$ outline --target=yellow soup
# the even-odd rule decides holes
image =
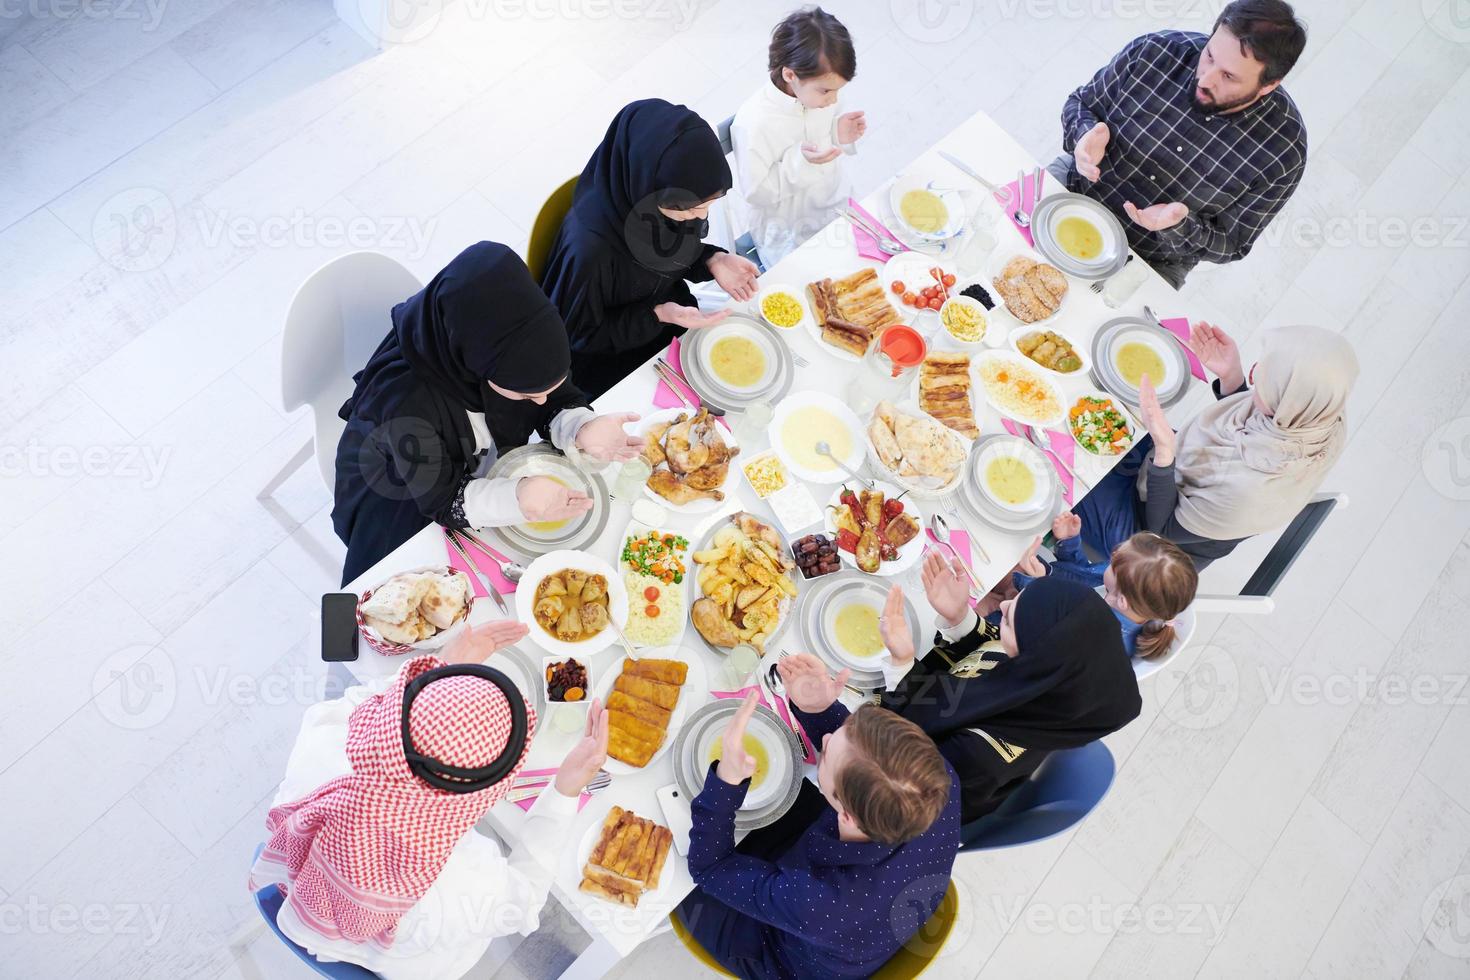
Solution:
[[[1147,374],[1153,384],[1157,385],[1162,382],[1165,374],[1165,365],[1162,358],[1154,348],[1143,342],[1129,342],[1120,346],[1115,354],[1115,364],[1123,379],[1135,388],[1140,387],[1142,376]]]
[[[1036,480],[1031,470],[1021,459],[1009,456],[997,456],[988,463],[986,470],[986,484],[992,494],[1000,501],[1015,506],[1023,503],[1032,497],[1036,489]]]
[[[1072,216],[1064,219],[1058,223],[1056,230],[1056,240],[1059,246],[1070,255],[1080,260],[1092,260],[1102,253],[1103,241],[1100,231],[1091,223],[1080,217]]]
[[[836,464],[829,458],[816,452],[815,446],[818,441],[826,441],[830,446],[832,456],[845,461],[853,451],[852,439],[847,428],[838,417],[826,409],[816,406],[809,406],[795,410],[785,419],[780,432],[782,442],[796,463],[810,470],[821,472],[836,469]]]
[[[539,533],[551,533],[562,529],[570,522],[571,518],[559,519],[561,520],[537,521],[528,522],[523,526],[531,531]],[[563,486],[568,486],[564,481],[557,477],[548,475],[545,477]]]
[[[756,760],[756,767],[751,783],[750,790],[755,790],[759,788],[769,772],[770,762],[768,753],[764,745],[752,735],[748,733],[743,736],[743,746],[746,753]],[[723,746],[721,740],[716,740],[711,745],[708,753],[707,764],[715,763],[721,758]]]
[[[943,201],[933,192],[922,189],[914,189],[905,193],[900,200],[900,213],[904,221],[917,231],[931,234],[941,231],[948,223],[948,211]]]
[[[884,647],[879,630],[879,614],[877,609],[871,606],[854,603],[841,609],[835,619],[835,633],[838,644],[851,655],[857,657],[871,657],[883,651]]]
[[[760,381],[766,371],[766,358],[759,346],[748,338],[739,336],[728,336],[718,340],[711,348],[710,359],[712,370],[719,379],[735,387],[749,387]]]

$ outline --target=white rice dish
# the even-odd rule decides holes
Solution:
[[[681,632],[684,610],[683,584],[665,583],[653,576],[627,571],[624,577],[629,603],[629,613],[625,631],[631,643],[641,647],[665,646],[671,644]],[[644,594],[647,588],[658,589],[658,598],[651,603]],[[650,617],[647,612],[648,606],[658,606],[658,616]]]

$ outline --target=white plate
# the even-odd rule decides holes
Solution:
[[[1051,265],[1041,254],[1025,248],[1011,249],[1000,248],[993,253],[981,281],[996,304],[989,313],[991,317],[990,330],[1001,330],[1001,337],[1020,326],[1045,328],[1055,320],[1061,311],[1067,306],[1070,295],[1077,288],[1075,282],[1068,278],[1068,290],[1057,310],[1047,317],[1026,324],[1008,308],[1000,291],[995,284],[1005,266],[1014,258],[1023,256],[1040,263]],[[1066,276],[1065,270],[1059,269],[1062,273]]]
[[[1008,333],[1007,342],[1009,348],[1032,364],[1035,368],[1053,377],[1067,379],[1086,377],[1091,367],[1091,360],[1084,345],[1077,342],[1074,338],[1063,332],[1043,325],[1030,324],[1017,327]],[[1034,332],[1049,332],[1062,337],[1069,343],[1081,362],[1081,367],[1071,372],[1060,372],[1040,364],[1021,352],[1018,344],[1021,339]]]
[[[785,793],[793,775],[790,753],[783,734],[770,727],[774,724],[767,715],[758,712],[752,716],[746,731],[747,736],[754,736],[765,747],[770,763],[770,768],[760,786],[751,788],[739,809],[752,810],[766,806],[775,801]],[[722,741],[725,725],[711,725],[702,735],[699,743],[695,747],[695,757],[702,766],[706,764],[712,746]],[[705,770],[701,768],[701,778]]]
[[[917,293],[923,288],[937,284],[928,270],[938,266],[944,274],[957,275],[953,264],[937,260],[932,256],[912,251],[891,257],[881,271],[885,293],[893,307],[901,313],[905,322],[911,323],[920,315],[937,315],[939,311],[926,308],[922,310],[904,304],[900,295],[893,293],[892,286],[896,280],[905,284],[905,291]],[[958,295],[958,276],[955,287],[949,287],[951,295]]]
[[[880,660],[885,652],[882,648],[871,656],[863,657],[845,649],[837,639],[837,618],[843,610],[853,606],[863,606],[882,616],[884,601],[873,592],[850,590],[844,594],[835,596],[824,603],[820,628],[828,639],[831,652],[844,666],[855,670],[869,672],[881,670]]]
[[[973,384],[990,406],[1002,415],[1024,424],[1047,429],[1064,424],[1068,405],[1056,384],[1041,367],[1018,353],[1006,351],[985,351],[973,357],[971,363]],[[984,381],[982,366],[991,363],[1005,363],[1030,374],[1048,388],[1057,407],[1054,414],[1046,416],[1029,416],[1003,406],[992,394]]]
[[[906,234],[922,241],[942,241],[953,238],[963,230],[968,207],[956,188],[913,174],[902,174],[895,178],[889,187],[888,196],[889,209]],[[947,220],[944,226],[936,231],[926,232],[912,227],[903,217],[900,201],[911,190],[927,190],[936,195],[947,209]]]
[[[660,873],[659,888],[644,891],[640,896],[637,908],[633,909],[602,899],[609,907],[621,910],[625,909],[635,915],[646,908],[646,903],[653,901],[672,902],[671,883],[674,877],[675,865],[679,858],[676,848],[671,844]],[[601,810],[584,833],[575,851],[575,865],[572,882],[580,882],[585,868],[601,835],[607,814],[615,803],[609,800],[608,805]],[[663,821],[632,809],[632,812],[638,816],[666,826]],[[656,807],[646,807],[643,809],[656,809]],[[626,805],[623,810],[631,810]]]
[[[980,490],[990,502],[1008,512],[1020,515],[1029,515],[1035,513],[1045,506],[1051,495],[1052,476],[1049,462],[1038,449],[1021,440],[994,440],[983,446],[974,464]],[[1002,457],[1014,458],[1021,461],[1032,474],[1034,479],[1034,488],[1030,497],[1020,503],[1014,504],[1002,500],[994,494],[985,479],[986,470],[993,461]]]
[[[646,497],[654,501],[662,507],[676,514],[704,514],[713,512],[724,506],[724,501],[711,498],[704,498],[677,505],[656,493],[645,485],[643,491]],[[664,422],[670,422],[681,414],[692,418],[698,412],[687,408],[675,407],[652,412],[633,424],[633,432],[638,435],[646,435],[654,425]],[[725,478],[718,489],[728,497],[737,478],[736,472],[741,462],[738,454],[731,458]],[[715,422],[716,431],[729,447],[739,450],[738,443],[732,432],[719,422]]]
[[[703,337],[698,347],[698,355],[703,376],[731,393],[746,395],[768,389],[780,366],[780,356],[774,338],[767,332],[751,321],[733,317],[707,329],[713,332]],[[759,349],[764,359],[764,368],[760,376],[749,385],[737,385],[727,380],[716,372],[713,361],[714,348],[721,342],[730,338],[739,338],[747,340]]]
[[[1146,345],[1157,354],[1165,369],[1163,380],[1150,378],[1161,398],[1173,393],[1187,379],[1180,371],[1178,365],[1183,359],[1167,348],[1165,340],[1149,330],[1125,328],[1114,333],[1108,340],[1106,353],[1111,362],[1109,367],[1119,383],[1135,391],[1139,389],[1124,378],[1116,362],[1116,353],[1123,345],[1136,342]]]
[[[618,640],[616,632],[609,626],[588,639],[574,643],[563,641],[551,636],[535,619],[533,612],[536,591],[544,577],[566,568],[574,568],[603,575],[608,580],[609,618],[621,628],[627,621],[628,598],[621,574],[604,560],[580,551],[557,550],[538,557],[527,568],[515,593],[517,618],[528,627],[530,639],[544,650],[559,658],[571,656],[586,664],[587,659]]]
[[[808,315],[803,318],[802,324],[814,340],[821,351],[841,361],[852,363],[861,363],[863,358],[844,349],[837,347],[830,343],[823,337],[821,324],[817,321],[815,308],[811,308]],[[897,310],[898,304],[892,304]]]
[[[709,685],[702,656],[680,649],[676,644],[640,651],[648,659],[676,660],[688,664],[688,673],[669,723],[663,743],[650,759],[647,766],[639,768],[608,756],[603,766],[611,775],[626,775],[639,773],[651,766],[666,753],[691,712],[709,699]],[[605,667],[596,688],[596,696],[600,698],[604,707],[617,679],[623,672],[623,658]]]
[[[1078,451],[1086,453],[1090,456],[1106,460],[1114,460],[1127,452],[1140,439],[1141,426],[1125,402],[1119,397],[1096,388],[1089,388],[1077,393],[1069,405],[1066,429],[1073,439]],[[1096,453],[1083,447],[1072,430],[1071,410],[1082,397],[1091,397],[1100,400],[1105,399],[1127,420],[1129,431],[1129,446],[1119,453]]]
[[[666,527],[654,527],[636,519],[632,519],[618,540],[618,570],[620,575],[635,571],[629,565],[621,560],[622,550],[627,541],[636,535],[653,531],[657,531],[682,537],[689,542],[682,556],[685,568],[682,582],[678,583],[683,590],[683,602],[679,610],[680,624],[679,629],[668,643],[674,646],[682,642],[689,621],[688,608],[691,601],[689,591],[692,580],[693,568],[690,556],[694,544],[684,532],[670,530]],[[642,598],[629,594],[629,603]],[[641,648],[641,644],[634,642],[635,648]]]
[[[805,290],[783,283],[774,282],[762,286],[758,294],[756,304],[756,312],[762,320],[778,331],[796,329],[808,324],[812,319],[812,315],[808,309]],[[796,300],[801,310],[801,319],[791,326],[782,326],[771,322],[766,316],[764,310],[764,301],[770,295],[777,292],[786,293]]]
[[[897,559],[893,561],[882,561],[878,571],[869,574],[886,577],[901,574],[914,566],[922,557],[925,546],[926,535],[923,530],[925,526],[925,517],[910,495],[903,498],[905,512],[915,517],[919,523],[921,530],[917,536],[899,549]],[[846,487],[840,485],[834,491],[824,512],[825,518],[824,531],[835,540],[836,530],[833,507],[842,506],[840,497]],[[903,488],[881,481],[874,481],[875,490],[883,491],[885,502],[904,493]],[[838,553],[843,563],[856,569],[855,555],[838,548]],[[860,488],[853,491],[860,495]]]
[[[748,514],[780,535],[774,524],[747,511],[734,511],[706,525],[702,536],[692,545],[690,571],[685,580],[689,587],[688,595],[689,617],[692,621],[692,604],[705,596],[698,583],[701,564],[693,560],[695,555],[714,547],[714,538],[727,526],[737,526],[734,519],[743,513]],[[795,597],[783,595],[778,604],[779,621],[764,643],[768,651],[776,646],[790,622],[790,614]],[[722,657],[730,651],[731,647],[717,647],[707,639],[695,628],[694,633],[710,651]],[[799,591],[803,573],[794,565],[786,575]],[[790,553],[789,541],[783,540],[783,552],[789,559]]]
[[[801,479],[818,484],[830,484],[850,478],[838,465],[828,460],[829,468],[817,469],[798,463],[781,432],[786,422],[798,410],[814,407],[821,408],[835,417],[847,430],[850,441],[850,450],[846,455],[838,457],[855,472],[862,464],[865,453],[866,433],[860,420],[844,402],[829,394],[811,391],[802,391],[789,396],[777,406],[768,430],[771,443],[790,473]],[[813,443],[821,437],[812,435]],[[826,441],[832,442],[830,435]]]
[[[1116,264],[1120,251],[1126,251],[1126,240],[1120,240],[1118,227],[1099,221],[1095,207],[1073,203],[1068,203],[1049,209],[1046,225],[1051,241],[1057,243],[1056,247],[1080,268],[1099,269]],[[1063,220],[1074,217],[1081,219],[1098,231],[1103,240],[1102,250],[1096,258],[1086,260],[1078,258],[1062,249],[1057,239],[1057,228]]]

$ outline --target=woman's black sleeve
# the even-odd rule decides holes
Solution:
[[[451,456],[448,445],[440,432],[422,418],[406,417],[393,420],[378,427],[372,436],[392,473],[381,473],[382,486],[369,486],[373,492],[411,497],[422,514],[434,521],[449,527],[462,528],[468,526],[463,511],[464,490],[471,477],[466,467]]]

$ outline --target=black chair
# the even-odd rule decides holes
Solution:
[[[1348,504],[1347,495],[1339,493],[1324,492],[1316,495],[1293,519],[1236,595],[1198,595],[1191,608],[1196,612],[1265,614],[1274,611],[1273,593],[1334,509]]]

